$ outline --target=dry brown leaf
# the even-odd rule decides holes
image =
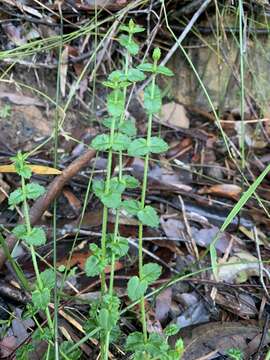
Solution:
[[[226,263],[220,264],[218,272],[218,279],[227,283],[235,283],[240,284],[246,282],[250,276],[259,276],[259,262],[257,258],[251,254],[244,251],[242,251],[237,253],[229,259]]]
[[[77,266],[82,270],[84,270],[87,259],[91,256],[91,252],[89,251],[85,252],[79,251],[81,252],[75,252],[73,253],[69,263],[68,262],[68,257],[66,257],[57,262],[57,267],[61,266],[59,265],[64,265],[65,267],[72,268],[73,266]],[[116,261],[115,264],[115,271],[117,271],[123,268],[125,266],[120,261]],[[111,268],[112,267],[108,266],[103,271],[107,274],[111,272]]]
[[[199,190],[198,193],[201,194],[212,194],[218,196],[234,199],[238,199],[239,195],[242,193],[242,189],[240,186],[232,184],[219,184],[209,187],[205,187]]]
[[[179,333],[183,339],[185,346],[185,348],[182,360],[194,360],[200,358],[208,358],[209,353],[214,352],[219,353],[219,355],[225,355],[230,348],[237,348],[244,352],[244,359],[250,359],[246,352],[249,351],[248,343],[258,335],[262,337],[262,330],[259,326],[251,325],[250,322],[238,322],[213,322],[198,326],[191,330],[190,329],[184,330]],[[173,345],[179,337],[178,335],[171,337],[170,341]],[[269,343],[270,339],[269,335],[267,335],[264,344]]]
[[[61,170],[56,169],[56,168],[38,165],[28,165],[31,169],[33,173],[41,175],[58,175],[62,173]],[[0,165],[0,173],[16,173],[16,170],[14,165],[12,164],[8,165]]]
[[[8,358],[16,349],[17,345],[17,341],[15,336],[7,336],[0,340],[0,358]]]
[[[81,207],[81,202],[70,190],[66,189],[63,190],[63,195],[65,196],[69,203],[69,204],[76,214],[77,213],[80,211]]]
[[[16,93],[12,93],[4,92],[0,91],[0,99],[7,99],[12,103],[19,105],[31,105],[40,106],[44,107],[45,105],[44,103],[37,99],[33,97],[23,95]]]
[[[172,288],[170,287],[161,292],[156,298],[155,315],[155,319],[161,321],[166,320],[168,314],[171,306],[172,300]]]
[[[68,46],[66,46],[63,51],[61,55],[61,59],[60,74],[60,83],[61,93],[63,97],[65,96],[66,82],[68,66],[68,56],[69,50]]]

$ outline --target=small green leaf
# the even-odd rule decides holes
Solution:
[[[118,89],[118,84],[110,81],[103,81],[102,84],[105,88],[106,87],[116,90],[114,89]]]
[[[128,282],[127,293],[128,291],[128,296],[132,301],[136,301],[137,300],[143,296],[146,290],[148,285],[146,281],[140,281],[140,280],[137,276],[133,276]]]
[[[139,220],[145,225],[152,227],[158,227],[159,225],[159,218],[154,208],[150,206],[146,206],[144,209],[140,210],[137,214]]]
[[[167,76],[173,76],[174,74],[170,69],[164,66],[161,66],[161,65],[157,67],[156,71],[159,75],[160,74]]]
[[[130,143],[130,140],[128,136],[121,133],[116,133],[113,139],[112,149],[115,151],[122,151],[127,149]]]
[[[155,72],[155,66],[154,68],[153,64],[149,63],[145,63],[138,65],[137,68],[142,71],[147,72],[151,72],[151,73]]]
[[[129,32],[133,34],[136,33],[145,31],[144,30],[144,28],[138,25],[136,25],[134,21],[132,20],[134,19],[130,19],[129,22]]]
[[[11,157],[12,162],[13,161],[16,171],[20,176],[25,178],[28,179],[31,177],[32,173],[31,168],[27,165],[25,161],[26,161],[28,155],[26,154],[22,154],[20,150],[16,155],[15,157]]]
[[[159,87],[156,85],[154,86],[154,90],[152,84],[151,84],[145,88],[144,97],[144,106],[148,113],[148,114],[152,114],[157,113],[160,111],[162,103],[161,94]]]
[[[130,144],[128,148],[128,154],[129,156],[138,157],[146,155],[149,151],[148,146],[147,148],[147,143],[146,139],[142,138],[138,138],[138,139],[133,140]]]
[[[74,343],[70,341],[65,341],[61,343],[60,348],[60,354],[61,352],[67,355],[66,358],[65,358],[61,356],[61,359],[78,360],[80,360],[82,357],[82,353],[80,349],[78,348],[77,348],[72,351],[70,351],[70,349],[73,345],[74,347]],[[54,359],[56,358],[54,357],[53,357]]]
[[[62,273],[64,273],[66,269],[66,266],[62,264],[62,265],[59,266],[57,270]]]
[[[182,354],[184,351],[184,343],[182,338],[180,338],[176,341],[175,345],[175,349],[178,353],[178,354],[182,355]]]
[[[40,277],[43,285],[43,287],[47,287],[49,289],[53,289],[55,285],[55,278],[54,271],[51,269],[46,269],[46,270],[40,273]]]
[[[127,78],[125,74],[121,71],[117,70],[111,73],[108,78],[109,81],[107,81],[103,82],[103,85],[107,87],[109,87],[116,90],[122,88],[127,87],[132,84],[126,80]]]
[[[118,82],[125,81],[126,79],[126,78],[125,74],[121,71],[120,70],[116,70],[114,71],[109,75],[108,80],[116,83]]]
[[[85,271],[87,276],[89,277],[93,277],[98,275],[105,269],[106,265],[106,263],[101,261],[101,256],[100,258],[95,255],[91,255],[86,261],[85,266]]]
[[[171,324],[167,326],[166,327],[163,332],[164,332],[164,335],[169,337],[170,336],[176,335],[180,330],[180,326],[176,324]]]
[[[106,331],[110,331],[111,329],[109,318],[109,311],[107,309],[103,308],[102,308],[99,313],[98,318],[98,322],[101,328]]]
[[[175,350],[171,349],[166,353],[167,355],[166,360],[168,359],[169,360],[177,360],[181,359],[180,354]]]
[[[17,168],[16,170],[18,174],[26,179],[29,179],[32,175],[32,171],[30,167],[31,166],[25,165],[23,167],[18,170]]]
[[[36,183],[30,183],[26,185],[26,195],[27,199],[31,199],[35,200],[36,199],[45,193],[45,188],[42,186]]]
[[[163,355],[168,353],[169,349],[169,346],[164,338],[159,334],[155,332],[149,334],[149,338],[147,343],[146,346],[146,351],[150,354],[158,357],[163,360],[167,360],[167,356],[161,356],[161,354]]]
[[[101,200],[104,205],[110,208],[116,208],[120,206],[121,202],[121,195],[122,193],[125,189],[125,185],[122,181],[121,183],[118,178],[112,178],[110,182],[110,187],[108,192],[106,194],[105,189],[105,184],[103,180],[95,180],[94,179],[92,188],[95,195]]]
[[[105,193],[101,196],[101,200],[104,205],[109,208],[118,208],[121,204],[121,193],[115,192],[110,192],[106,194]]]
[[[95,195],[100,198],[103,194],[105,190],[105,184],[103,180],[93,180],[93,182],[92,189]]]
[[[120,25],[119,29],[122,31],[129,32],[127,33],[133,34],[137,33],[142,32],[145,30],[144,28],[138,25],[136,25],[132,19],[130,19],[129,24],[128,26],[124,25]]]
[[[161,57],[161,53],[160,48],[155,48],[152,55],[153,60],[157,62],[160,58]]]
[[[109,149],[110,147],[110,139],[109,135],[105,134],[101,134],[101,135],[96,136],[92,141],[90,146],[99,151],[105,151]]]
[[[36,246],[40,246],[46,243],[46,235],[43,229],[41,228],[36,227],[32,228],[30,233],[27,233],[21,236],[21,239],[25,241],[30,245]]]
[[[104,126],[110,129],[112,126],[113,120],[114,122],[114,129],[117,130],[119,125],[119,118],[114,118],[111,117],[104,119],[102,122]]]
[[[155,281],[160,277],[162,269],[161,266],[155,263],[150,263],[143,265],[142,272],[142,280],[146,281],[149,284],[153,283]]]
[[[123,92],[117,89],[118,90],[113,90],[108,96],[107,101],[107,105],[109,113],[114,117],[118,117],[119,116],[123,113],[125,105],[125,100]]]
[[[123,176],[123,180],[124,182],[126,187],[132,189],[136,188],[140,185],[138,180],[134,177],[129,175],[125,175]]]
[[[155,153],[157,154],[162,153],[167,151],[169,147],[168,146],[166,142],[162,139],[158,137],[151,137],[150,142],[149,151],[150,149],[151,153]]]
[[[135,125],[135,122],[131,120],[125,120],[127,121],[122,121],[124,122],[120,125],[119,126],[119,130],[123,133],[127,135],[132,137],[136,135],[137,133],[137,129]]]
[[[142,81],[145,79],[145,74],[141,71],[138,69],[134,68],[130,68],[128,71],[127,75],[127,79],[131,82],[135,82]]]
[[[113,234],[110,234],[108,237],[108,241],[107,245],[108,247],[115,256],[117,258],[119,258],[125,256],[128,252],[129,247],[128,240],[125,238],[120,236],[116,236],[115,240]]]
[[[33,334],[32,335],[32,339],[35,340],[40,340],[49,341],[53,339],[53,335],[49,327],[43,327],[43,328],[35,330]]]
[[[120,36],[118,40],[121,45],[122,46],[126,48],[131,55],[135,55],[139,52],[139,48],[138,44],[132,39],[128,37],[130,36],[124,35],[120,35]]]
[[[126,346],[125,346],[127,351],[135,352],[136,351],[143,350],[145,346],[144,342],[144,338],[142,333],[138,332],[134,332],[130,334],[129,335],[126,342]]]
[[[123,193],[126,187],[125,182],[122,180],[121,182],[117,177],[113,177],[110,182],[110,190],[111,192],[115,192],[121,194]]]
[[[141,208],[140,202],[136,200],[124,200],[122,203],[121,207],[129,213],[127,214],[133,215],[137,215]]]
[[[135,26],[132,30],[132,32],[133,34],[143,32],[145,31],[145,28],[141,26],[137,25],[135,25]]]
[[[22,239],[22,236],[26,235],[27,233],[26,225],[24,224],[19,224],[21,225],[17,225],[12,231],[12,232],[18,239]]]
[[[48,288],[44,288],[41,290],[34,290],[32,293],[32,301],[35,308],[39,310],[45,310],[49,304],[50,302],[50,291]]]
[[[19,204],[19,203],[23,202],[24,198],[23,193],[21,188],[18,188],[18,189],[14,191],[10,194],[8,202],[10,206],[11,209],[13,209],[15,205]]]
[[[21,345],[16,351],[16,360],[30,360],[32,358],[32,354],[31,353],[36,350],[35,349],[34,345],[32,343],[28,343],[28,344]]]

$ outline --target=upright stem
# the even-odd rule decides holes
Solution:
[[[141,209],[143,209],[145,205],[146,194],[147,188],[148,173],[149,163],[149,153],[147,153],[145,157],[144,164],[144,171],[142,188],[141,197]],[[139,251],[139,276],[142,280],[143,258],[143,225],[141,222],[139,225],[138,239]],[[144,342],[147,342],[147,330],[146,317],[144,297],[142,296],[140,300],[141,320],[143,331]],[[147,131],[147,146],[149,146],[151,140],[152,126],[153,114],[149,114],[148,118]],[[151,95],[154,96],[155,78],[155,74],[152,79],[152,91]]]
[[[23,210],[26,228],[27,229],[27,233],[30,234],[31,232],[31,226],[29,213],[29,209],[27,201],[26,190],[26,186],[24,177],[21,177],[21,181],[23,197]],[[32,260],[33,265],[37,280],[37,282],[39,289],[42,289],[43,285],[40,276],[40,274],[37,262],[35,250],[33,245],[30,245],[30,249]],[[48,307],[47,307],[45,312],[47,317],[49,327],[52,332],[54,331],[53,323],[50,314]]]
[[[103,208],[102,233],[101,240],[102,257],[104,262],[106,259],[106,243],[107,231],[108,213],[108,209],[105,205]],[[105,191],[109,191],[109,184],[111,176],[112,158],[112,151],[110,148],[108,155],[107,171],[106,186]],[[106,275],[104,270],[101,273],[101,292],[103,296],[106,292],[106,283],[105,279]]]
[[[240,0],[239,3],[239,34],[240,56],[240,90],[241,94],[240,107],[241,122],[240,133],[239,142],[241,154],[241,166],[243,170],[245,167],[245,124],[244,119],[245,97],[244,76],[244,55],[243,28],[245,25],[245,21],[243,9],[243,5],[242,0]]]
[[[112,254],[111,267],[110,277],[109,294],[113,295],[114,278],[115,264],[115,256],[116,255]],[[113,236],[113,240],[114,242],[118,234],[119,226],[119,218],[120,216],[119,209],[117,209],[115,219],[114,232]],[[119,171],[119,175],[118,177],[120,182],[122,180],[123,172],[123,155],[121,149],[119,152],[119,161],[118,165]],[[128,72],[129,62],[129,56],[127,52],[125,59],[125,74],[126,76]],[[121,124],[124,122],[125,118],[125,112],[123,112],[121,116],[119,124],[120,123]],[[124,97],[125,100],[126,98],[127,92],[127,88],[125,87],[123,91]]]
[[[115,263],[115,255],[114,253],[112,254],[111,263],[110,279],[109,286],[109,293],[111,297],[113,294],[114,283]],[[115,242],[118,235],[119,227],[119,223],[120,213],[118,208],[116,211],[113,238],[113,242]],[[105,342],[104,347],[105,347],[104,352],[104,359],[101,360],[107,360],[109,353],[110,334],[109,330],[106,334]],[[121,149],[119,152],[118,169],[119,167],[119,175],[118,177],[120,181],[122,180],[123,170],[123,157]],[[125,59],[125,74],[126,76],[128,72],[129,60],[129,56],[127,52]],[[125,119],[125,110],[120,117],[120,122],[118,123],[122,124]],[[128,88],[124,88],[123,92],[124,96],[124,99],[126,99],[127,89]]]

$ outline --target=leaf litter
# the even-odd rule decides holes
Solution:
[[[154,279],[150,289],[154,291],[171,280],[173,276],[190,275],[175,286],[166,286],[156,296],[146,300],[148,308],[148,329],[150,333],[162,334],[167,324],[179,324],[185,347],[182,359],[217,358],[226,357],[230,349],[239,349],[247,359],[265,354],[269,340],[267,325],[269,301],[268,228],[269,173],[264,178],[224,232],[219,233],[231,210],[265,168],[269,160],[269,124],[253,114],[246,113],[244,141],[247,154],[246,165],[242,170],[237,157],[230,157],[217,129],[213,124],[213,113],[198,105],[196,110],[183,101],[172,99],[168,91],[161,113],[154,119],[151,149],[154,154],[150,159],[145,212],[138,214],[146,220],[144,235],[144,263],[155,262],[163,267],[162,279]],[[85,149],[92,139],[101,132],[101,123],[106,114],[104,91],[99,85],[118,62],[119,50],[114,42],[97,54],[95,67],[91,76],[83,71],[95,43],[83,34],[64,46],[58,60],[53,50],[25,56],[24,60],[18,58],[18,70],[12,72],[11,82],[2,87],[0,92],[1,106],[11,107],[0,120],[1,134],[0,166],[1,178],[0,187],[1,219],[4,234],[11,250],[16,242],[10,231],[20,222],[18,214],[11,215],[6,196],[20,184],[9,159],[19,150],[30,151],[52,135],[52,103],[39,92],[55,94],[55,84],[50,77],[53,69],[60,60],[60,80],[61,100],[64,105],[72,91],[77,93],[60,131],[59,164],[55,168],[50,146],[45,145],[30,158],[30,166],[38,181],[48,189],[41,199],[31,201],[30,217],[32,222],[42,227],[51,241],[53,237],[52,222],[52,202],[58,197],[57,214],[58,268],[66,268],[70,273],[64,288],[69,301],[61,303],[61,343],[66,338],[77,342],[84,330],[82,319],[86,317],[88,305],[77,300],[97,298],[100,293],[100,278],[88,279],[84,272],[86,260],[91,253],[88,245],[100,242],[102,207],[96,196],[91,195],[83,215],[84,196],[89,176],[96,180],[104,179],[107,169],[107,134],[103,134],[106,141],[98,154]],[[60,29],[57,4],[40,6],[7,0],[2,3],[6,14],[19,12],[20,24],[11,20],[1,25],[3,33],[2,48],[8,50],[29,44],[37,39],[46,40],[46,34],[58,36]],[[19,300],[17,304],[8,296],[2,296],[9,312],[15,319],[1,327],[1,357],[8,357],[29,338],[29,329],[34,330],[35,324],[22,321],[21,310],[26,305]],[[127,256],[115,263],[116,290],[123,306],[130,306],[127,290],[136,301],[142,285],[136,277],[132,289],[126,289],[127,282],[137,271],[138,249],[132,245]],[[92,2],[63,4],[65,31],[70,31],[77,21],[84,23],[95,8],[116,14],[126,8],[128,1],[97,2],[93,6]],[[123,209],[116,221],[116,212],[113,208],[108,215],[110,232],[114,229],[115,221],[119,222],[119,232],[137,244],[138,219]],[[221,112],[221,126],[237,154],[242,129],[238,111],[232,109]],[[132,158],[125,152],[123,158],[124,171],[142,182],[143,170],[142,151],[136,144],[137,157]],[[140,105],[140,92],[135,92],[136,101],[131,101],[126,111],[131,114],[140,133],[146,135],[146,116]],[[22,246],[23,255],[16,258],[26,275],[31,280],[35,277],[34,270],[29,264],[27,247]],[[162,27],[159,35],[148,25],[154,42],[161,42],[173,48],[172,38],[167,28]],[[45,269],[52,264],[51,246],[47,244],[39,248],[39,265]],[[123,314],[121,329],[125,334],[138,327],[137,317]],[[8,265],[3,271],[3,281],[20,289],[18,278]],[[212,275],[209,248],[213,242],[216,254],[217,278]],[[93,337],[82,350],[85,356],[95,356],[96,341]],[[123,194],[125,201],[140,199],[138,189],[128,189]],[[178,10],[173,0],[169,5],[174,23],[173,12]],[[19,69],[33,64],[28,74]],[[0,252],[1,267],[6,259],[5,253]],[[143,50],[145,38],[140,37],[139,45]],[[77,85],[74,79],[82,75],[82,81]],[[117,345],[123,354],[125,350],[120,341]],[[114,151],[122,150],[122,139]],[[148,5],[139,5],[145,12],[149,10]],[[111,268],[107,267],[105,272],[108,280]],[[161,137],[170,145],[168,149],[161,141]],[[93,85],[93,73],[99,81]],[[77,240],[76,247],[71,246],[75,236]],[[137,63],[142,63],[142,56],[138,55]],[[121,358],[115,349],[114,358]],[[64,310],[73,308],[68,316]],[[19,85],[24,82],[31,86],[24,87]],[[159,156],[160,147],[166,152]],[[36,94],[31,87],[40,89]],[[114,175],[120,170],[114,167]],[[188,5],[183,11],[190,11]],[[12,51],[8,55],[9,62]]]

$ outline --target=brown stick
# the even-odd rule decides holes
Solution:
[[[30,210],[30,221],[32,226],[36,224],[43,214],[48,208],[51,203],[58,197],[62,189],[66,183],[84,167],[88,164],[90,160],[94,157],[96,152],[94,150],[90,149],[77,159],[72,162],[61,174],[54,179],[48,187],[46,192],[43,196],[36,200]],[[9,250],[11,252],[17,242],[17,238],[13,235],[9,235],[6,239],[6,243]],[[0,249],[0,270],[5,263],[6,259],[3,249]],[[23,222],[22,218],[19,223]]]

